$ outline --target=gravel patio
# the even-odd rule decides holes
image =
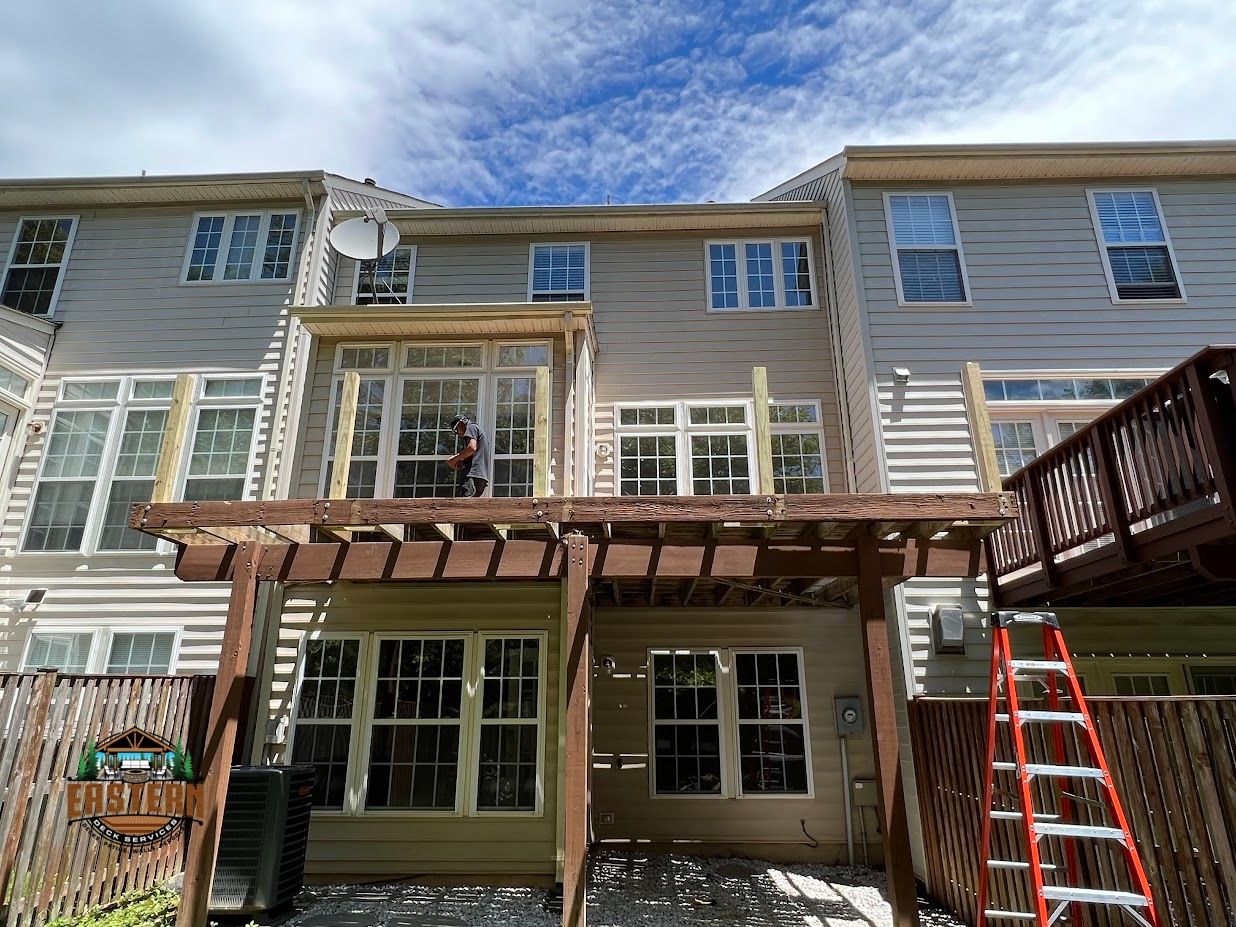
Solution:
[[[739,925],[763,927],[891,927],[890,908],[884,898],[884,873],[860,867],[831,867],[734,859],[706,858],[608,850],[594,854],[590,883],[588,921],[591,927],[715,927]],[[401,882],[370,885],[338,885],[315,887],[300,897],[295,914],[266,922],[284,927],[471,927],[478,924],[499,927],[558,927],[560,915],[547,907],[544,889],[456,887],[436,887]],[[941,910],[923,905],[920,910],[923,927],[959,927],[963,922]]]

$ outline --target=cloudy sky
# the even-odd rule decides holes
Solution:
[[[608,0],[246,0],[75,0],[9,5],[0,35],[0,176],[38,176],[325,168],[452,205],[740,200],[749,198],[851,144],[890,143],[1230,138],[1236,136],[1236,3],[1231,0],[751,0]]]

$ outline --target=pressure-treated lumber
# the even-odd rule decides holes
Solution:
[[[865,536],[858,539],[858,601],[867,669],[867,690],[872,729],[872,744],[876,773],[880,827],[884,845],[884,857],[894,924],[898,927],[918,927],[915,879],[904,791],[900,767],[899,744],[889,644],[884,585],[879,563],[880,557],[878,542],[875,537]]]
[[[155,480],[151,498],[153,502],[167,502],[172,500],[181,459],[186,441],[196,381],[195,376],[188,374],[179,374],[175,380],[171,401],[166,420],[155,471]]]
[[[985,492],[998,492],[1001,487],[1001,480],[983,383],[980,364],[968,361],[962,370],[962,385],[971,433],[975,450],[980,489]]]
[[[347,496],[347,491],[355,428],[355,421],[359,398],[360,377],[356,370],[344,373],[340,388],[340,402],[336,428],[336,434],[330,480],[327,490],[328,499],[343,498]]]
[[[774,482],[773,475],[770,412],[767,367],[757,366],[752,368],[756,462],[758,493],[768,496],[774,492]]]
[[[535,398],[533,479],[532,490],[534,498],[542,498],[549,494],[550,420],[551,377],[549,367],[542,366],[536,369],[535,382]]]
[[[587,537],[572,535],[565,540],[566,551],[565,614],[566,635],[562,646],[568,650],[565,684],[566,688],[564,806],[563,927],[586,927],[586,909],[587,859],[589,838],[589,776],[591,767],[589,694],[592,672],[591,615],[587,600],[589,580],[589,543]]]
[[[236,560],[220,658],[219,669],[212,698],[204,748],[204,779],[198,823],[191,824],[182,896],[175,927],[203,927],[207,922],[207,912],[240,714],[244,680],[249,657],[258,586],[257,563],[260,545],[245,543],[236,547]]]

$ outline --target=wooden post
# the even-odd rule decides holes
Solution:
[[[872,743],[880,808],[880,826],[883,839],[885,866],[894,926],[899,927],[918,927],[917,897],[907,814],[900,767],[899,744],[882,575],[877,537],[866,535],[858,538],[858,599],[867,669],[868,702],[872,729]]]
[[[54,669],[39,670],[29,705],[24,714],[25,722],[22,738],[25,747],[7,783],[9,800],[13,803],[13,812],[9,818],[7,831],[0,846],[0,911],[4,910],[9,894],[9,878],[15,875],[14,869],[27,813],[33,801],[36,773],[42,752],[43,730],[46,725],[58,677]]]
[[[771,495],[774,491],[769,396],[766,367],[757,366],[752,368],[755,445],[757,460],[757,492],[762,495]]]
[[[342,499],[347,497],[348,482],[357,408],[359,400],[360,377],[356,370],[344,373],[340,388],[340,403],[330,480],[327,490],[327,499]]]
[[[192,407],[196,378],[190,374],[180,374],[176,378],[156,466],[154,486],[152,492],[152,502],[165,502],[172,501],[179,464],[187,438],[190,412]]]
[[[974,445],[980,492],[1000,492],[1002,481],[1000,475],[986,400],[980,364],[968,361],[963,368],[962,383],[968,418]]]
[[[191,824],[181,901],[175,927],[205,927],[238,724],[240,708],[251,642],[258,586],[257,571],[261,546],[247,541],[237,546],[234,572],[219,667],[212,698],[203,754],[204,778],[198,824]]]
[[[533,480],[532,492],[534,497],[540,499],[549,495],[550,422],[551,374],[549,367],[537,367],[535,379],[535,400]]]
[[[563,927],[586,927],[586,907],[587,860],[590,825],[590,687],[592,672],[591,615],[587,605],[589,562],[589,544],[587,536],[571,535],[565,539],[567,550],[566,583],[566,636],[561,645],[567,652],[567,672],[562,684],[566,687],[566,710],[563,722],[566,727],[564,793]]]

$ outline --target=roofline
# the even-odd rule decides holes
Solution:
[[[802,210],[803,204],[790,203],[736,202],[732,203],[606,205],[563,206],[553,205],[502,207],[448,207],[431,210],[388,210],[388,216],[393,219],[406,217],[434,221],[443,220],[509,218],[568,218],[664,216],[676,216],[742,214],[774,214],[778,212]]]
[[[136,175],[24,178],[0,178],[0,190],[30,188],[71,189],[75,188],[90,189],[122,186],[178,186],[212,184],[262,183],[303,180],[323,182],[328,173],[322,170],[301,171],[224,173],[160,175]]]
[[[811,167],[753,198],[755,202],[772,202],[772,198],[798,186],[802,185],[830,172],[845,163],[846,153],[842,151]]]

